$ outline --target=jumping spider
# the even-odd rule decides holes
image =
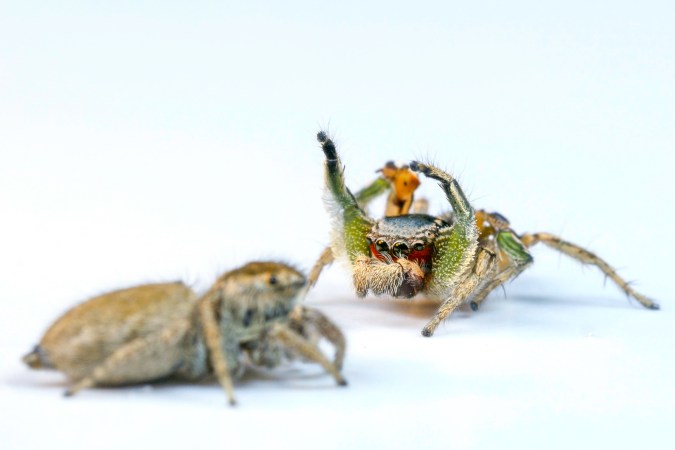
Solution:
[[[122,385],[146,382],[168,377],[194,381],[214,372],[231,404],[235,404],[231,377],[242,374],[247,363],[271,368],[279,365],[286,357],[296,354],[320,364],[341,385],[347,384],[340,372],[344,356],[345,340],[341,330],[319,311],[298,305],[296,301],[307,283],[304,275],[288,265],[275,262],[252,262],[222,275],[200,299],[182,282],[143,285],[111,292],[88,300],[68,311],[49,328],[40,343],[22,359],[32,368],[52,368],[64,372],[74,383],[65,393],[71,396],[82,389],[102,385]],[[321,336],[325,338],[335,347],[334,362],[329,361],[315,344]]]
[[[396,297],[411,298],[421,292],[442,303],[436,313],[422,330],[424,336],[431,336],[439,324],[464,302],[469,301],[473,310],[477,309],[491,291],[519,274],[533,263],[533,259],[528,250],[532,246],[540,242],[583,263],[595,265],[630,297],[635,298],[646,308],[659,309],[658,304],[632,289],[609,264],[591,252],[548,233],[518,234],[510,226],[509,222],[499,213],[475,212],[456,180],[448,174],[432,165],[412,161],[408,168],[438,181],[452,208],[452,213],[436,217],[420,213],[426,209],[424,205],[412,214],[408,214],[417,184],[398,183],[383,171],[384,177],[353,195],[344,183],[344,170],[333,141],[322,130],[317,136],[325,156],[326,203],[333,220],[332,245],[323,252],[310,273],[309,287],[316,282],[323,267],[338,257],[345,257],[351,265],[354,285],[358,296],[363,297],[370,292],[376,295],[386,294]],[[390,188],[392,189],[387,205],[387,216],[377,221],[367,216],[363,208],[371,199]],[[396,201],[400,197],[405,197],[405,201]]]

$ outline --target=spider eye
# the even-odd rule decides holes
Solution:
[[[276,276],[275,275],[271,275],[268,280],[269,284],[272,285],[276,285],[278,282],[278,280]]]
[[[424,245],[421,243],[416,243],[413,245],[413,249],[416,251],[422,251],[424,249]]]
[[[376,242],[376,250],[379,252],[388,252],[389,248],[387,242],[381,239]]]
[[[393,247],[394,254],[398,257],[409,252],[409,248],[406,244],[401,242],[397,242]]]

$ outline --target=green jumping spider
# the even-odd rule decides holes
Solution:
[[[400,196],[407,200],[396,204],[407,205],[398,212],[378,220],[368,217],[363,209],[371,199],[391,188],[394,192],[400,188],[391,179],[381,178],[354,195],[344,184],[344,169],[332,140],[322,130],[317,136],[325,156],[326,203],[333,220],[332,246],[323,252],[310,273],[309,287],[316,283],[323,267],[337,258],[347,258],[352,269],[353,283],[358,296],[387,294],[395,297],[412,298],[420,292],[442,303],[436,313],[422,330],[424,336],[431,336],[439,324],[467,300],[475,311],[490,292],[507,281],[514,278],[533,263],[529,247],[541,242],[583,263],[595,265],[630,297],[635,298],[646,308],[659,309],[658,304],[632,289],[609,264],[591,252],[548,233],[517,234],[502,215],[473,209],[456,180],[450,175],[432,165],[414,161],[409,164],[409,169],[437,181],[444,192],[453,212],[437,217],[419,213],[408,214],[416,183]],[[388,200],[387,211],[393,207]]]

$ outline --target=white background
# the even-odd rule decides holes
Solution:
[[[41,448],[239,448],[278,445],[283,448],[670,448],[674,439],[675,389],[672,255],[675,119],[675,10],[670,2],[480,2],[292,2],[197,2],[157,1],[79,2],[0,2],[0,446],[4,449]],[[332,266],[307,300],[342,325],[350,341],[344,373],[351,385],[340,389],[316,366],[301,364],[249,376],[235,387],[240,406],[229,409],[217,384],[91,390],[64,400],[65,379],[56,373],[30,371],[19,362],[53,320],[79,300],[112,289],[143,282],[182,279],[203,290],[221,272],[255,258],[285,259],[307,270],[328,241],[328,220],[322,204],[322,155],[314,137],[319,128],[329,128],[346,163],[348,186],[361,187],[386,160],[430,159],[457,176],[475,205],[503,213],[519,231],[549,231],[596,251],[663,306],[661,311],[647,311],[625,297],[593,268],[584,268],[543,248],[534,249],[535,266],[474,313],[462,309],[429,340],[419,334],[434,308],[379,299],[356,300],[345,269]],[[438,212],[447,207],[434,183],[425,182],[419,190]]]

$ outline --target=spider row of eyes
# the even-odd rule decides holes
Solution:
[[[393,245],[392,250],[395,255],[405,254],[409,253],[410,250],[408,246],[405,242],[398,241]],[[389,245],[386,241],[382,239],[378,239],[375,243],[375,247],[378,252],[382,253],[389,252]],[[421,242],[417,242],[412,245],[414,251],[422,251],[426,246]],[[372,245],[373,241],[369,238],[367,238],[368,245]]]

